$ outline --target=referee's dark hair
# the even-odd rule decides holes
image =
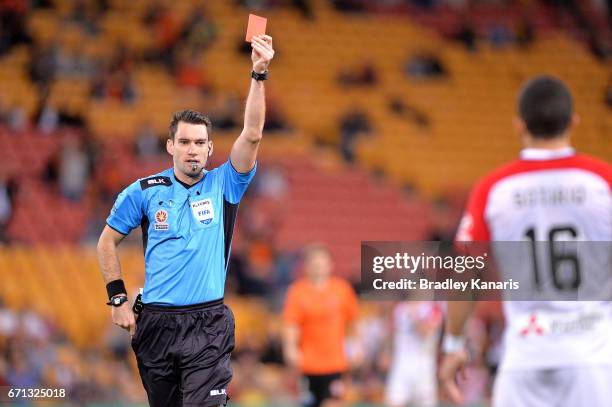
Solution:
[[[523,120],[528,131],[533,138],[546,139],[552,139],[565,133],[572,121],[573,109],[573,101],[571,93],[567,86],[560,80],[554,77],[546,75],[542,75],[529,80],[520,91],[518,103],[519,116]]]
[[[173,141],[178,127],[178,122],[183,122],[191,124],[204,124],[207,130],[208,140],[210,140],[212,136],[212,123],[210,119],[206,116],[200,112],[189,109],[185,109],[174,113],[169,128],[169,138]]]

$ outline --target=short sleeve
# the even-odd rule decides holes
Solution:
[[[255,165],[248,173],[239,173],[232,165],[230,160],[227,161],[219,167],[219,171],[220,175],[223,179],[224,197],[229,203],[234,204],[239,203],[247,188],[256,173],[257,162]]]
[[[460,223],[455,240],[457,242],[490,241],[490,236],[489,229],[485,219],[485,209],[487,201],[489,189],[485,183],[479,183],[471,193],[468,202],[466,209]]]
[[[299,293],[295,285],[289,288],[286,298],[283,314],[284,320],[289,323],[299,325],[302,319],[302,314],[300,310],[298,298]]]
[[[118,232],[126,235],[141,224],[143,215],[142,194],[142,190],[139,182],[135,182],[122,191],[117,198],[106,221],[109,226]]]

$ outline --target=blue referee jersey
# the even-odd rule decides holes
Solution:
[[[238,173],[228,161],[215,169],[206,172],[199,182],[188,188],[176,179],[172,168],[150,177],[136,181],[120,193],[106,222],[112,228],[125,236],[139,225],[142,229],[145,258],[145,279],[143,302],[172,306],[192,305],[223,298],[226,270],[230,253],[233,230],[239,202],[256,172],[256,167],[246,174]]]

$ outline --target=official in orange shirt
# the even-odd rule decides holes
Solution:
[[[329,407],[337,405],[342,392],[341,375],[348,370],[348,362],[345,354],[344,343],[349,323],[356,318],[358,309],[356,296],[351,286],[343,279],[331,276],[332,262],[328,248],[317,245],[308,248],[305,253],[304,260],[305,277],[297,280],[289,287],[284,310],[285,325],[283,343],[285,359],[288,365],[297,368],[307,380],[310,397],[304,405],[308,407],[318,407],[323,405]]]

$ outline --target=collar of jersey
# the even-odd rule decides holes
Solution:
[[[185,186],[185,184],[177,178],[175,174],[173,169],[169,169],[170,176],[173,180],[173,183],[180,187],[178,188],[185,191],[195,191],[204,180],[206,176],[207,172],[206,170],[203,171],[203,175],[201,179],[197,182],[189,187]]]
[[[575,155],[575,149],[571,147],[567,147],[559,149],[553,150],[537,148],[529,148],[523,149],[520,153],[520,158],[523,160],[549,160],[554,159],[567,158]]]

